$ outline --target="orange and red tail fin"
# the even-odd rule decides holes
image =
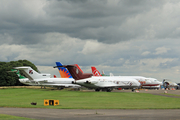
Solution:
[[[71,74],[69,72],[66,68],[62,67],[58,67],[59,72],[61,76],[61,78],[72,78]],[[62,66],[63,65],[59,62],[56,62],[57,67],[58,66]]]

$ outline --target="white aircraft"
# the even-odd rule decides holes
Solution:
[[[154,78],[149,78],[141,76],[119,76],[122,77],[130,77],[136,79],[139,83],[140,81],[141,87],[141,88],[152,89],[159,89],[160,87],[161,84],[162,86],[162,82],[161,82]]]
[[[148,78],[141,76],[117,76],[115,77],[126,78],[131,78],[135,79],[141,84],[141,88],[157,88],[157,89],[161,87],[159,86],[163,83],[161,81],[160,83],[157,79],[153,78]],[[98,70],[97,71],[96,67],[92,66],[94,67],[91,67],[93,75],[96,76],[102,76]],[[111,74],[110,76],[112,76]]]
[[[179,85],[174,82],[169,81],[165,79],[163,81],[163,86],[165,89],[168,88],[176,87],[177,89],[178,86]]]
[[[142,86],[143,88],[152,89],[160,89],[160,86],[163,85],[162,82],[161,82],[154,78],[146,78],[152,82],[149,84],[145,84]]]
[[[36,82],[32,82],[27,78],[25,77],[20,74],[19,70],[13,69],[10,70],[12,71],[6,71],[9,72],[15,72],[19,78],[19,80],[22,84],[29,85],[38,85],[34,83]]]
[[[114,88],[132,88],[133,90],[139,87],[140,85],[140,83],[136,80],[132,78],[123,78],[111,76],[105,76],[97,77],[92,75],[94,74],[90,73],[83,73],[81,69],[76,64],[74,65],[70,65],[56,66],[53,68],[60,67],[66,67],[72,76],[75,80],[74,83],[75,83],[82,86],[89,88],[95,89],[95,91],[106,90],[107,92],[111,92],[113,89]]]
[[[71,78],[52,78],[50,74],[42,74],[37,72],[30,67],[28,66],[25,66],[21,67],[15,67],[14,69],[22,71],[22,72],[25,76],[25,77],[29,79],[23,79],[19,82],[23,82],[26,83],[30,85],[32,84],[33,85],[46,86],[57,87],[58,89],[69,88],[69,87],[72,88],[77,88],[81,87],[80,85],[72,84],[72,82],[73,84],[75,80]]]

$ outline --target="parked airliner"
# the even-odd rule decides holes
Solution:
[[[158,88],[156,89],[160,88],[160,86],[162,83],[156,79],[154,78],[148,78],[141,76],[117,76],[115,77],[126,78],[131,78],[135,79],[140,83],[142,88]],[[96,67],[93,66],[91,67],[93,75],[96,76],[102,76],[98,70],[97,71]]]
[[[22,72],[25,76],[25,77],[29,79],[25,79],[23,80],[19,79],[22,81],[25,83],[33,84],[41,86],[48,86],[57,87],[58,89],[69,88],[67,87],[74,88],[78,88],[82,86],[75,84],[71,84],[74,83],[75,80],[72,78],[53,78],[52,79],[51,74],[45,74],[39,73],[32,69],[31,67],[27,66],[23,66],[21,67],[15,67],[14,69],[22,71]]]
[[[119,87],[123,88],[127,88],[135,89],[139,87],[140,85],[140,83],[136,80],[132,78],[125,78],[109,76],[97,77],[92,75],[94,74],[90,73],[83,73],[82,71],[77,64],[73,64],[75,65],[70,65],[56,66],[53,68],[60,67],[66,67],[72,76],[75,80],[74,83],[85,87],[95,89],[95,91],[106,90],[107,92],[111,92],[113,89],[114,88],[119,88]]]

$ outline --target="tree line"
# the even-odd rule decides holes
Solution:
[[[19,82],[19,77],[15,74],[17,73],[11,72],[6,72],[8,71],[12,71],[10,70],[14,67],[27,66],[29,66],[36,71],[38,71],[37,67],[34,64],[27,60],[18,60],[18,61],[2,62],[0,62],[0,86],[20,86],[25,85]],[[24,74],[22,73],[21,73],[22,75]]]

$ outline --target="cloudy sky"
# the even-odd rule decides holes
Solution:
[[[115,75],[137,75],[156,78],[161,81],[165,78],[176,82],[180,82],[180,32],[180,4],[179,0],[108,0],[28,0],[0,0],[0,52],[1,50],[0,61],[6,62],[26,59],[35,64],[41,72],[54,74],[58,76],[57,69],[52,68],[57,60],[65,64],[79,64],[84,72],[91,72],[90,66],[95,66],[100,71],[104,70],[107,75],[111,72]]]

